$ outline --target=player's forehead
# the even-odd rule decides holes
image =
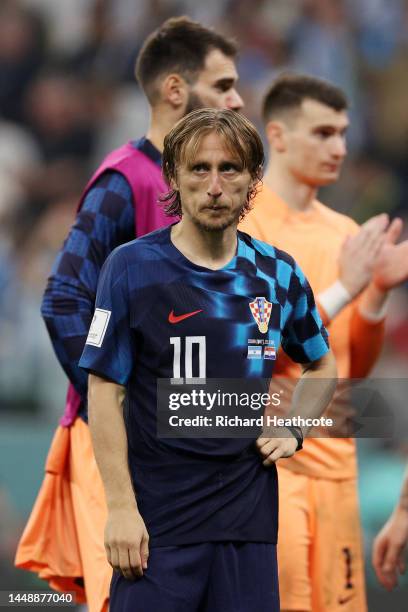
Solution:
[[[338,111],[330,106],[326,104],[313,99],[307,98],[303,100],[299,109],[296,113],[295,121],[298,126],[306,127],[312,129],[325,126],[330,126],[339,130],[343,130],[348,127],[349,123],[348,114],[346,109]]]
[[[213,85],[225,82],[232,86],[238,81],[238,75],[235,63],[234,58],[226,55],[219,49],[211,49],[206,56],[203,69],[198,73],[197,82]]]
[[[232,138],[229,135],[221,133],[216,130],[208,130],[198,134],[194,133],[186,143],[180,160],[182,164],[190,166],[200,162],[241,161],[242,154],[242,150],[239,150]]]

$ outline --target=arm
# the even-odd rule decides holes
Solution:
[[[350,378],[362,378],[366,377],[374,366],[378,359],[382,349],[384,339],[385,327],[385,308],[383,300],[377,301],[374,296],[369,295],[376,288],[371,284],[369,288],[364,292],[357,304],[354,305],[351,317],[349,335],[350,333]]]
[[[350,330],[350,377],[363,377],[367,375],[375,363],[381,350],[383,340],[386,294],[377,290],[372,281],[373,273],[377,259],[392,226],[385,232],[388,222],[388,215],[377,215],[366,222],[354,236],[348,238],[343,245],[339,258],[339,278],[335,283],[317,296],[317,301],[325,326],[333,319],[348,305],[353,301]],[[360,299],[356,299],[361,294]]]
[[[327,407],[335,391],[337,379],[337,370],[335,360],[330,350],[322,357],[310,363],[302,365],[302,374],[293,392],[291,412],[288,417],[298,416],[306,419],[320,417]],[[256,444],[261,455],[264,459],[263,465],[269,466],[280,458],[284,458],[292,456],[296,450],[297,440],[292,436],[287,438],[273,437],[262,437],[258,439]],[[308,428],[302,428],[303,438],[308,433]]]
[[[385,319],[388,299],[391,291],[407,280],[408,276],[408,240],[397,244],[403,228],[402,220],[396,217],[389,226],[385,234],[385,241],[375,262],[371,282],[363,293],[353,313],[350,331],[351,361],[351,377],[363,377],[367,375],[375,363],[381,351],[384,335]]]
[[[398,583],[398,573],[402,574],[405,573],[406,563],[404,558],[408,541],[408,469],[405,475],[399,500],[392,514],[380,532],[374,540],[372,552],[372,563],[376,573],[379,582],[388,590],[392,590]]]
[[[105,488],[108,511],[108,518],[105,534],[105,541],[108,560],[114,568],[121,571],[126,578],[140,576],[146,565],[148,538],[146,529],[138,512],[129,472],[127,438],[123,414],[123,404],[125,397],[125,389],[135,366],[133,332],[130,324],[131,316],[129,300],[128,273],[126,253],[126,244],[114,250],[107,259],[101,271],[98,287],[95,312],[79,365],[90,373],[89,382],[89,422],[96,458]]]
[[[314,418],[320,416],[329,404],[335,389],[337,377],[337,371],[334,358],[329,349],[326,330],[323,325],[315,304],[314,296],[310,286],[302,271],[293,261],[293,268],[290,280],[285,304],[282,310],[282,347],[286,354],[294,361],[302,365],[302,375],[292,394],[290,417]],[[293,455],[297,447],[297,440],[293,438],[275,437],[262,437],[257,440],[257,445],[260,453],[264,460],[264,465],[269,465],[281,457],[288,457]],[[302,437],[308,432],[301,429]]]
[[[65,242],[55,261],[43,298],[41,311],[57,357],[68,377],[82,397],[86,399],[87,385],[87,374],[77,366],[83,349],[93,313],[97,283],[101,268],[107,256],[118,245],[131,240],[134,236],[134,209],[131,189],[124,177],[116,172],[107,172],[102,176],[88,193]]]
[[[123,404],[125,397],[125,387],[90,373],[88,398],[89,424],[96,459],[104,485],[108,510],[108,516],[105,532],[105,545],[108,561],[115,570],[122,572],[126,579],[130,579],[143,575],[143,570],[147,568],[149,538],[145,524],[139,512],[129,473],[127,439],[123,416]]]

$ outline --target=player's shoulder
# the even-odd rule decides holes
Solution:
[[[273,245],[257,239],[244,232],[239,231],[239,235],[241,239],[245,244],[248,250],[256,255],[256,263],[268,264],[269,263],[276,268],[276,263],[279,262],[294,270],[297,268],[297,264],[291,255],[285,251],[280,249]]]
[[[314,205],[316,210],[324,221],[325,225],[335,228],[337,232],[342,230],[345,234],[356,233],[360,226],[349,216],[343,213],[336,211],[316,199]]]
[[[159,259],[163,257],[163,253],[161,251],[161,247],[168,244],[170,228],[166,227],[154,231],[125,243],[115,248],[111,253],[110,258],[128,265],[130,265],[136,262],[140,265],[144,261],[150,261],[153,259]]]

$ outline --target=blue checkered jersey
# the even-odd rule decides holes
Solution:
[[[199,439],[163,439],[156,436],[157,379],[190,378],[270,378],[274,361],[270,358],[271,348],[282,346],[289,356],[297,362],[309,362],[321,358],[328,350],[327,334],[317,311],[310,286],[299,268],[289,255],[238,231],[237,254],[223,269],[213,271],[191,263],[170,241],[170,227],[150,234],[120,247],[111,254],[103,268],[98,288],[95,313],[80,364],[85,369],[127,387],[126,425],[129,447],[129,466],[140,510],[149,531],[152,545],[176,545],[215,540],[276,541],[277,519],[277,487],[275,467],[264,468],[251,440]],[[258,338],[269,339],[269,355],[254,355],[252,342]]]
[[[44,295],[41,310],[57,357],[65,372],[83,400],[81,416],[86,417],[87,375],[78,365],[94,310],[97,285],[101,268],[107,257],[116,247],[135,238],[135,217],[133,197],[131,188],[124,176],[117,171],[107,171],[96,181],[87,194],[67,238],[54,263]],[[150,157],[156,164],[161,165],[161,154],[145,137],[134,142],[134,146]]]

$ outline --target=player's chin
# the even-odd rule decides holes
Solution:
[[[339,177],[339,173],[337,172],[335,173],[327,173],[316,178],[312,181],[311,182],[312,186],[317,189],[324,187],[326,187],[336,183]]]
[[[317,182],[319,187],[329,186],[336,182],[339,178],[340,174],[340,168],[338,168],[334,170],[327,170],[321,174],[316,182]]]
[[[204,229],[208,231],[223,231],[235,223],[236,223],[236,219],[234,215],[232,215],[230,211],[223,211],[218,211],[212,212],[209,214],[204,214],[197,220],[200,226]]]

